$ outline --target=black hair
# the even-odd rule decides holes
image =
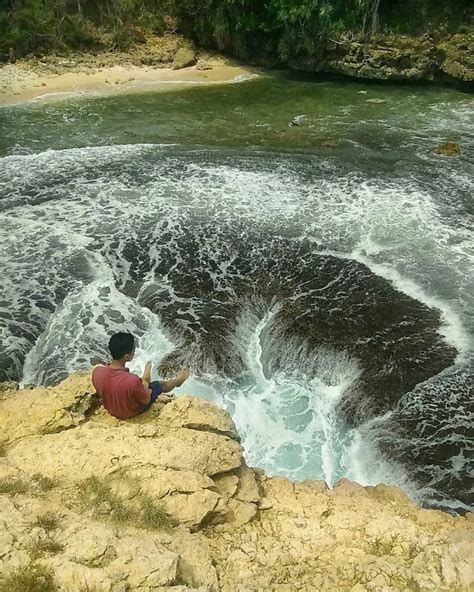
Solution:
[[[120,332],[115,334],[110,338],[109,345],[109,349],[113,359],[117,360],[123,357],[125,354],[132,353],[135,347],[135,340],[134,336],[128,333],[124,333]]]

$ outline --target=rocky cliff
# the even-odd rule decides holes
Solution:
[[[202,399],[184,396],[165,406],[157,405],[148,413],[132,421],[119,421],[107,415],[99,406],[88,374],[74,375],[55,387],[18,390],[12,382],[3,385],[0,396],[0,592],[12,591],[179,592],[323,591],[380,592],[403,591],[469,591],[474,585],[474,515],[456,518],[441,512],[417,508],[398,488],[381,485],[366,488],[342,479],[331,491],[324,482],[310,481],[294,483],[280,477],[267,478],[262,470],[246,467],[234,423],[225,412]]]
[[[401,35],[377,35],[366,41],[361,37],[344,36],[336,40],[328,40],[324,49],[317,55],[307,58],[296,58],[288,60],[291,69],[340,74],[364,79],[404,81],[428,81],[470,83],[474,82],[474,32],[469,33],[460,33],[438,40],[427,34],[420,37]]]

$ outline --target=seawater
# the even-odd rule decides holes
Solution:
[[[139,349],[131,370],[139,371],[151,357],[165,374],[184,362],[192,367],[194,377],[180,389],[219,403],[231,413],[241,434],[248,463],[294,479],[325,479],[331,486],[343,475],[364,484],[393,483],[402,486],[418,503],[464,512],[472,503],[469,470],[472,423],[473,244],[472,237],[472,96],[450,89],[291,79],[273,77],[227,86],[23,105],[0,108],[2,126],[0,172],[2,271],[2,347],[0,361],[3,378],[50,385],[75,369],[87,367],[91,356],[105,356],[108,335],[124,328],[139,336]],[[446,140],[460,142],[463,154],[457,159],[434,155],[432,148]],[[386,103],[367,103],[370,98],[382,98]]]

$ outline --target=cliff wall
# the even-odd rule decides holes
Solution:
[[[131,421],[117,421],[101,409],[90,380],[90,373],[73,375],[54,388],[17,389],[13,383],[3,383],[0,395],[0,592],[30,591],[185,592],[321,591],[382,592],[407,591],[468,592],[474,584],[474,515],[454,518],[446,513],[418,508],[399,488],[382,485],[367,488],[343,479],[330,491],[323,481],[292,482],[282,477],[267,477],[261,469],[246,467],[237,430],[227,413],[203,399],[183,396],[165,406],[157,405],[148,413]]]

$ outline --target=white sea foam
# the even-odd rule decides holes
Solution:
[[[289,160],[287,156],[245,155],[238,164],[218,153],[184,153],[178,146],[136,145],[77,149],[7,157],[0,161],[0,173],[6,200],[1,222],[8,231],[0,240],[6,259],[4,296],[15,322],[4,333],[5,342],[24,349],[32,346],[16,336],[33,319],[37,325],[36,342],[24,361],[24,382],[44,382],[52,366],[61,374],[87,365],[89,355],[104,354],[109,333],[127,328],[140,336],[140,347],[132,369],[140,371],[148,357],[161,358],[179,342],[164,330],[158,316],[139,304],[149,291],[162,287],[174,303],[187,309],[190,320],[197,317],[194,302],[185,302],[166,275],[154,273],[164,257],[178,254],[174,236],[191,228],[196,229],[196,258],[216,263],[209,275],[218,290],[231,291],[228,279],[235,254],[221,251],[227,233],[234,232],[245,242],[249,228],[261,232],[262,245],[249,242],[248,257],[257,261],[265,240],[274,235],[313,243],[315,251],[358,261],[411,297],[442,311],[441,335],[459,351],[459,365],[470,355],[472,326],[466,312],[472,308],[472,239],[469,228],[457,220],[449,192],[434,193],[431,187],[414,187],[414,179],[366,178],[360,173],[341,173],[332,162]],[[257,301],[243,305],[230,345],[247,361],[243,376],[232,380],[204,372],[179,390],[207,397],[229,408],[243,437],[248,462],[294,478],[325,478],[331,486],[342,475],[370,485],[380,481],[402,485],[414,498],[419,494],[401,466],[381,460],[374,436],[380,418],[353,430],[336,415],[337,403],[360,374],[359,363],[344,352],[325,348],[312,352],[300,341],[278,342],[270,331],[279,303],[266,308]],[[128,250],[144,242],[151,269],[134,280],[142,250],[132,264]],[[271,358],[283,349],[287,363],[278,371],[269,371]],[[199,234],[200,219],[213,226],[212,237]],[[30,297],[32,316],[25,320],[22,305]],[[39,293],[48,301],[40,307],[32,297]],[[169,267],[179,270],[182,263],[176,255]],[[67,293],[56,309],[56,291]],[[460,176],[464,188],[468,181]]]

